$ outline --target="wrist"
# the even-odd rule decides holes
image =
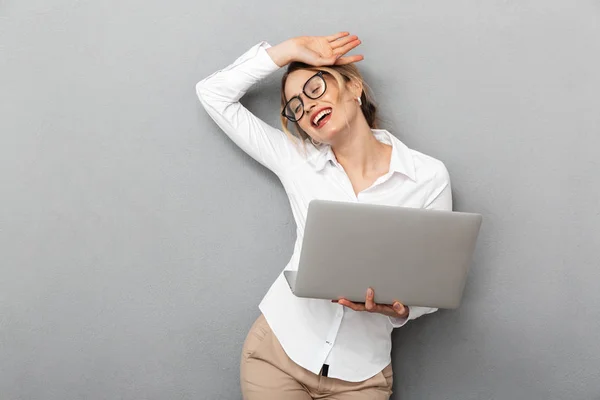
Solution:
[[[266,50],[268,54],[271,58],[279,67],[283,67],[293,61],[293,57],[292,56],[295,44],[292,38],[276,45],[271,47]]]

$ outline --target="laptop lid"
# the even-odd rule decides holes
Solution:
[[[309,205],[297,276],[293,287],[295,295],[302,297],[335,299],[343,297],[356,302],[364,302],[367,288],[374,287],[376,303],[390,304],[397,300],[407,305],[443,308],[455,308],[459,306],[482,219],[480,214],[358,203],[353,203],[322,200],[313,200]]]

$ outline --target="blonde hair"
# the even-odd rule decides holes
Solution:
[[[282,78],[281,91],[281,110],[283,110],[287,101],[284,90],[287,79],[292,72],[303,69],[315,71],[320,71],[330,74],[336,81],[339,89],[338,98],[347,83],[351,81],[356,82],[362,85],[363,89],[360,97],[362,104],[360,108],[370,128],[374,129],[378,128],[378,118],[377,109],[370,91],[358,69],[354,64],[339,65],[316,67],[300,62],[291,62],[288,67]],[[297,122],[292,122],[280,114],[280,118],[283,130],[294,142],[299,138],[303,144],[307,139],[310,140],[310,136],[302,130]],[[294,132],[289,128],[290,123]]]

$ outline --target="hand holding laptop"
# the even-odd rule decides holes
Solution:
[[[355,303],[343,298],[336,300],[332,300],[332,302],[336,302],[355,311],[363,311],[379,313],[389,317],[404,318],[408,317],[409,312],[409,308],[398,301],[394,301],[392,305],[382,304],[378,304],[374,302],[374,291],[372,288],[368,288],[366,295],[366,299],[365,303]]]

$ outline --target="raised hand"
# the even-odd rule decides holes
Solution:
[[[328,36],[306,36],[296,37],[288,40],[266,50],[275,63],[281,67],[293,61],[299,61],[313,66],[340,65],[361,61],[364,57],[362,55],[344,56],[348,52],[360,45],[361,42],[356,35],[351,35],[347,32],[341,32]]]
[[[343,57],[343,55],[360,45],[360,41],[356,35],[351,35],[347,32],[342,32],[329,36],[305,36],[294,38],[296,45],[296,53],[293,61],[300,61],[315,66],[332,65],[334,64],[341,65],[359,61],[363,59],[363,55],[358,55]]]

